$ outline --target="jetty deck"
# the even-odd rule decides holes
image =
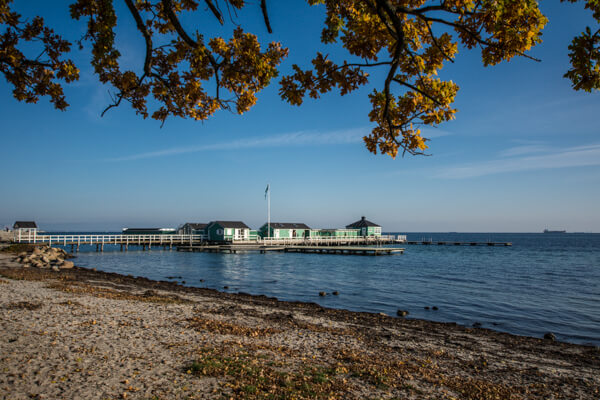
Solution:
[[[256,240],[250,240],[246,238],[236,238],[225,243],[221,242],[210,242],[206,235],[173,234],[67,234],[32,234],[15,236],[15,242],[20,243],[41,244],[67,246],[71,246],[73,251],[79,251],[80,245],[95,246],[97,251],[103,251],[105,245],[118,245],[123,250],[127,250],[131,246],[137,246],[147,251],[153,247],[160,248],[170,248],[184,246],[204,246],[208,251],[210,245],[221,246],[225,249],[229,246],[243,246],[250,250],[252,246],[266,248],[277,248],[281,250],[287,246],[376,246],[404,243],[406,238],[404,235],[393,236],[395,235],[370,237],[326,237],[304,238],[260,238]]]
[[[290,245],[286,246],[282,245],[276,246],[240,245],[201,245],[199,246],[178,246],[176,250],[186,252],[208,252],[231,253],[257,251],[261,253],[274,252],[299,253],[333,254],[344,255],[368,255],[373,256],[399,254],[404,254],[404,248],[392,247],[349,246],[304,246]]]

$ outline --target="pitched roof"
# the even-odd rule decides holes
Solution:
[[[378,225],[370,221],[366,220],[364,216],[362,216],[360,220],[346,226],[346,228],[354,228],[373,227],[380,227],[380,225]]]
[[[246,224],[240,221],[214,221],[209,224],[209,225],[214,224],[218,224],[224,228],[227,228],[250,229]]]
[[[37,228],[37,226],[35,222],[33,221],[16,221],[13,226],[13,229],[28,228]]]
[[[303,223],[286,223],[274,222],[270,222],[270,224],[271,228],[276,229],[311,229],[310,227]],[[267,225],[267,223],[266,222],[263,226],[263,227]]]
[[[209,225],[205,223],[187,223],[183,225],[184,227],[187,226],[191,228],[192,229],[198,230],[199,229],[204,229]]]

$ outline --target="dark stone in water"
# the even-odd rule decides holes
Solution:
[[[430,307],[429,306],[425,306],[424,309],[426,310],[430,310]]]
[[[473,327],[478,328],[479,328],[483,325],[479,322],[475,322],[474,324],[473,322]]]
[[[224,286],[223,289],[229,289],[229,286]]]
[[[323,297],[326,296],[327,293],[323,291],[321,291],[320,293],[319,291],[319,296]]]
[[[332,294],[337,296],[338,294],[339,296],[339,292],[337,291],[333,291]]]
[[[438,309],[438,307],[437,306],[433,306],[432,309],[432,310],[437,311]]]
[[[199,282],[204,282],[205,280],[204,279],[200,279]]]
[[[181,281],[181,284],[185,284],[187,282],[185,281]]]
[[[551,341],[555,341],[556,339],[555,335],[551,332],[547,332],[549,333],[544,334],[544,339]]]
[[[408,316],[409,312],[405,310],[397,310],[397,316],[402,317]]]

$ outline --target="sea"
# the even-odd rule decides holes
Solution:
[[[150,251],[135,250],[131,246],[128,252],[120,252],[118,246],[105,246],[104,252],[96,252],[94,247],[82,247],[75,260],[76,265],[105,271],[154,279],[176,281],[187,286],[209,288],[232,293],[241,292],[271,296],[281,300],[313,302],[326,307],[396,316],[398,310],[409,311],[407,318],[456,323],[466,326],[478,326],[508,333],[538,337],[552,331],[557,340],[580,344],[600,346],[600,234],[576,233],[555,234],[529,233],[420,233],[389,233],[406,234],[409,241],[511,242],[513,246],[404,245],[405,253],[379,257],[365,256],[285,253],[192,253],[154,248]]]

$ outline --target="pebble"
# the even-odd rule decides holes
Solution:
[[[409,312],[405,310],[397,310],[397,316],[402,317],[408,316]]]
[[[551,332],[547,332],[549,333],[544,334],[544,339],[551,341],[555,341],[556,339],[555,335]]]
[[[338,294],[339,296],[339,292],[338,291],[334,291],[333,293],[332,291],[332,294],[337,296]]]
[[[323,291],[321,291],[320,293],[319,291],[319,296],[323,297],[326,296],[327,293]]]
[[[433,306],[432,309],[432,310],[437,311],[438,309],[438,307],[437,306]]]

